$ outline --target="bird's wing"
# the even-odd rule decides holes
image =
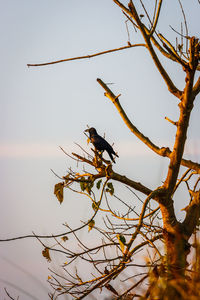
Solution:
[[[105,150],[106,146],[106,142],[107,143],[101,136],[97,135],[93,136],[92,135],[91,141],[97,150],[102,151],[100,150]]]
[[[98,135],[96,135],[91,138],[91,142],[92,142],[96,149],[100,151],[105,150],[108,152],[115,154],[115,153],[112,147],[105,139]]]

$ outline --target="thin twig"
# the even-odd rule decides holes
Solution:
[[[4,289],[7,295],[10,299],[15,300],[8,292],[5,287]]]
[[[171,123],[176,126],[177,126],[178,123],[174,121],[173,121],[167,117],[165,117],[165,120],[169,121]]]
[[[149,275],[148,274],[146,275],[140,279],[137,283],[132,286],[122,294],[118,297],[117,296],[116,300],[118,299],[122,299],[122,297],[126,295],[132,290],[144,281]]]
[[[152,27],[150,31],[150,34],[151,36],[154,32],[156,28],[160,13],[162,2],[162,0],[159,0],[158,6],[154,22]]]
[[[179,4],[180,5],[183,16],[184,22],[185,24],[186,36],[190,35],[188,33],[188,31],[187,22],[184,10],[182,4],[180,0],[178,0]],[[188,51],[188,40],[186,40],[186,54]]]
[[[113,49],[107,50],[100,52],[89,55],[82,56],[69,58],[55,61],[48,62],[35,64],[27,64],[28,67],[32,67],[43,66],[55,64],[69,61],[85,59],[90,59],[90,58],[106,54],[123,50],[135,47],[139,47],[142,46],[146,47],[145,44],[133,44],[135,45],[130,45],[117,48]]]

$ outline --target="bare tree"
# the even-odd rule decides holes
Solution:
[[[78,59],[84,59],[123,50],[127,48],[144,47],[149,53],[169,92],[178,99],[179,117],[177,121],[173,121],[166,117],[176,128],[175,142],[171,150],[167,147],[161,147],[155,144],[138,129],[128,117],[119,100],[120,95],[116,95],[103,80],[98,78],[97,81],[103,89],[107,98],[111,100],[129,130],[135,135],[148,147],[158,155],[169,159],[168,171],[163,184],[152,190],[136,180],[114,172],[111,162],[106,160],[94,149],[92,155],[81,148],[82,154],[72,153],[71,157],[79,163],[84,163],[84,169],[78,173],[71,169],[55,186],[55,195],[62,204],[64,188],[88,198],[92,206],[93,214],[89,220],[76,228],[71,228],[66,224],[66,231],[60,235],[50,236],[36,236],[44,247],[43,254],[47,259],[51,261],[51,252],[63,253],[68,262],[63,264],[62,272],[52,271],[49,281],[55,292],[51,295],[52,299],[62,294],[71,295],[77,299],[82,299],[98,289],[104,288],[112,292],[118,300],[124,297],[142,297],[144,299],[186,299],[187,289],[191,289],[191,278],[195,278],[194,282],[199,283],[199,269],[189,268],[187,260],[188,255],[191,251],[189,240],[199,227],[200,207],[200,191],[199,187],[200,175],[200,164],[183,157],[184,149],[187,137],[189,123],[195,99],[200,91],[200,77],[195,81],[195,74],[199,71],[200,45],[198,38],[189,35],[185,16],[181,1],[179,3],[182,11],[185,28],[184,32],[177,32],[177,44],[175,45],[157,31],[157,27],[163,2],[162,0],[156,0],[151,11],[147,10],[142,0],[138,1],[145,14],[139,14],[135,4],[132,0],[126,5],[117,0],[113,0],[125,16],[127,21],[142,37],[144,43],[132,44],[129,39],[126,46],[89,55],[65,59],[53,62],[40,64],[31,64],[27,66],[39,66],[63,62]],[[178,89],[163,65],[160,56],[172,61],[181,66],[185,76],[184,90]],[[182,184],[188,188],[188,204],[185,209],[186,215],[182,222],[178,221],[174,209],[174,195]],[[140,210],[119,196],[115,190],[115,182],[125,186],[141,205]],[[96,244],[91,245],[79,237],[79,233],[86,227],[90,230],[98,232]],[[138,251],[145,248],[150,249],[148,263],[135,263]],[[75,265],[80,261],[93,267],[90,276],[81,275]],[[149,278],[150,286],[146,291],[137,287]],[[129,286],[121,284],[122,290],[119,285],[115,285],[115,278],[125,279]],[[103,217],[102,227],[96,227],[95,221],[99,215]],[[118,201],[122,207],[120,211],[112,205],[110,198],[115,197],[115,206]],[[78,242],[79,250],[70,247],[68,240]],[[44,242],[45,237],[53,239],[53,245],[48,242]],[[197,241],[195,245],[197,257],[199,257],[199,247]],[[198,298],[199,294],[193,291],[194,300]],[[157,208],[152,205],[152,200],[157,201]],[[184,172],[180,172],[181,165],[186,168]],[[193,277],[189,276],[191,272]],[[142,271],[138,271],[141,267]]]

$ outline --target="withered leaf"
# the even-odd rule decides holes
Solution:
[[[106,192],[109,192],[111,196],[112,195],[114,194],[114,188],[112,183],[110,181],[108,184],[107,182],[107,187],[109,188],[106,188]]]
[[[60,203],[60,205],[63,201],[63,192],[64,184],[62,181],[61,183],[57,183],[54,188],[54,194],[55,194],[57,198]]]
[[[102,179],[100,179],[96,184],[97,189],[101,189],[100,188],[102,182]]]
[[[119,240],[120,247],[122,251],[123,252],[124,252],[124,248],[126,244],[126,240],[124,236],[120,234],[117,234],[118,242]]]
[[[89,221],[91,222],[88,223],[88,232],[93,229],[94,225],[95,225],[95,221],[93,219]]]
[[[64,241],[64,242],[68,240],[68,237],[66,236],[64,236],[60,238]]]
[[[100,202],[93,202],[92,205],[93,210],[96,211],[99,209]]]
[[[51,260],[51,258],[49,252],[49,250],[46,246],[45,248],[42,252],[42,254],[47,260],[49,263]]]

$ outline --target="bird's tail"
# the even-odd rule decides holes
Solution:
[[[110,153],[108,153],[112,161],[115,163],[115,161],[113,157],[112,153],[108,152]]]

